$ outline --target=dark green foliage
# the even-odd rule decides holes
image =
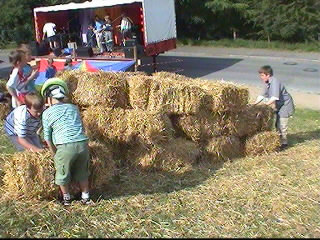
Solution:
[[[309,42],[317,39],[320,32],[320,0],[175,0],[177,29],[178,37],[184,37],[196,40],[205,40],[238,37],[245,39],[266,39],[270,41],[276,40],[290,42]],[[0,0],[0,47],[10,41],[14,41],[18,43],[30,41],[34,39],[33,9],[36,7],[67,3],[72,2],[83,2],[87,0]]]

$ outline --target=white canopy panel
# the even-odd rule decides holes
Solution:
[[[143,3],[144,18],[145,28],[145,33],[146,43],[149,44],[158,42],[170,39],[176,38],[176,21],[174,0],[161,0],[161,2],[157,0],[144,0]]]
[[[57,11],[70,10],[81,9],[94,8],[105,7],[123,4],[128,4],[136,2],[143,2],[143,0],[91,0],[93,1],[88,1],[81,3],[75,3],[63,4],[51,6],[43,7],[39,7],[34,9],[34,12],[46,12]]]

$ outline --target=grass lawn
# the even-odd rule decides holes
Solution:
[[[304,52],[319,52],[320,41],[315,41],[307,43],[290,43],[278,41],[274,41],[268,42],[264,40],[253,40],[239,39],[241,38],[235,40],[231,39],[211,40],[198,40],[183,38],[178,38],[178,45],[201,46],[223,47],[240,48],[253,48],[286,50]]]
[[[258,237],[320,237],[320,183],[319,179],[320,159],[320,112],[302,109],[297,109],[296,114],[289,124],[289,133],[290,148],[283,152],[252,158],[242,158],[226,163],[218,168],[202,166],[192,172],[179,176],[168,173],[151,173],[131,172],[123,173],[119,178],[114,180],[99,199],[95,206],[82,206],[76,203],[67,209],[55,202],[11,200],[0,198],[0,237],[105,237],[122,238],[159,237],[163,238],[193,237],[197,238],[208,237],[245,237],[249,238]],[[13,151],[1,131],[0,136],[0,153],[9,153]]]

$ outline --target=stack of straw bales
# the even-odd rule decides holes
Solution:
[[[275,151],[279,145],[279,139],[275,138],[276,133],[270,131],[272,126],[273,113],[271,108],[264,106],[254,106],[248,105],[248,90],[235,84],[194,79],[166,72],[155,73],[152,77],[142,73],[108,73],[104,72],[90,73],[73,70],[60,72],[59,77],[66,81],[70,89],[70,100],[79,106],[86,132],[90,140],[90,151],[92,159],[90,180],[92,189],[102,189],[121,167],[133,167],[145,170],[159,170],[180,173],[191,170],[194,165],[205,159],[215,163],[246,155],[255,155]],[[54,193],[52,159],[44,153],[26,153],[16,153],[10,163],[7,163],[5,185],[15,191],[32,192],[38,196]],[[48,185],[47,180],[53,185]],[[48,170],[44,171],[44,165]]]

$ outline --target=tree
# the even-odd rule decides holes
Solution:
[[[218,20],[223,27],[228,31],[232,32],[232,35],[235,40],[237,37],[237,33],[244,25],[246,21],[247,11],[249,7],[248,2],[248,0],[210,0],[205,3],[205,6],[209,8],[212,12],[212,13],[216,15]]]
[[[320,28],[320,2],[317,0],[280,0],[276,1],[266,0],[252,0],[250,3],[251,10],[249,10],[250,20],[258,30],[256,34],[271,41],[271,39],[278,40],[282,40],[294,42],[301,41],[308,41],[316,39],[318,33]]]
[[[33,36],[33,8],[41,6],[47,6],[56,4],[60,4],[72,2],[85,2],[82,0],[35,0],[31,1],[11,0],[2,0],[0,10],[0,20],[1,18],[0,27],[1,30],[0,35],[0,46],[5,43],[9,41],[16,41],[17,43],[26,42],[32,40]]]

